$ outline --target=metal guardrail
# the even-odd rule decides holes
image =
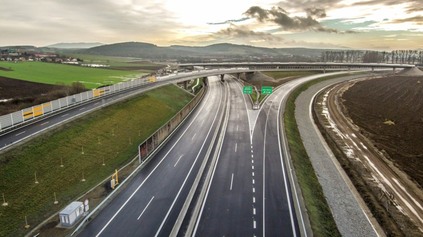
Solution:
[[[0,116],[0,133],[14,128],[30,122],[36,119],[55,113],[79,104],[96,99],[125,90],[147,84],[151,82],[156,82],[156,76],[149,76],[133,80],[91,90],[58,99],[38,105],[23,109],[6,115]]]

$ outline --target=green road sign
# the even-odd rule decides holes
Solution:
[[[271,94],[273,91],[273,87],[269,86],[262,86],[261,91],[262,94]]]
[[[243,93],[246,94],[252,94],[253,90],[253,87],[251,86],[244,86],[243,89]]]

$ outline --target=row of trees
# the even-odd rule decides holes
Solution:
[[[423,64],[423,51],[419,50],[395,50],[390,52],[384,51],[373,51],[351,50],[346,50],[344,51],[326,51],[322,52],[321,59],[324,62],[348,62],[353,63],[357,62],[370,63],[389,63],[412,64]]]

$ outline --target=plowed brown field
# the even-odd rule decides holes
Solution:
[[[343,103],[347,110],[348,114],[356,125],[358,125],[365,134],[375,145],[379,150],[383,150],[388,154],[390,159],[414,180],[421,187],[423,187],[423,77],[393,77],[382,78],[358,82],[343,94]]]
[[[28,107],[65,96],[70,92],[70,86],[51,85],[7,78],[5,77],[0,77],[0,100],[7,100],[12,99],[12,101],[4,102],[0,102],[0,115],[9,113]]]

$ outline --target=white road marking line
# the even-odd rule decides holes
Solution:
[[[256,169],[255,168],[253,164],[252,166],[252,170]]]
[[[237,152],[237,142],[235,145],[235,152]]]
[[[233,183],[234,173],[232,173],[230,186],[230,190],[232,190],[233,186]]]
[[[43,126],[49,123],[48,120],[47,122],[43,122],[45,123],[40,124],[40,126]]]
[[[256,208],[253,208],[253,215],[256,215]]]
[[[253,203],[256,203],[256,200],[254,196],[253,199]]]
[[[191,140],[193,140],[197,134],[198,133],[195,133],[192,138]]]
[[[138,221],[140,218],[146,210],[151,203],[154,198],[154,196],[153,196],[143,210],[137,219]]]
[[[84,107],[83,107],[78,110],[80,111],[84,109],[86,108]]]
[[[252,184],[255,184],[255,179],[253,179],[252,182]]]
[[[254,164],[254,160],[252,160],[252,164]]]
[[[176,167],[176,166],[180,160],[183,156],[182,154],[178,159],[176,163],[175,162],[174,167]]]
[[[251,158],[254,158],[254,156],[255,155],[251,154]]]
[[[254,194],[255,192],[255,188],[253,186],[252,190]]]
[[[15,135],[16,136],[18,136],[23,134],[27,131],[22,131],[24,132],[21,132]]]
[[[253,149],[251,149],[251,153],[253,154]]]
[[[256,229],[256,221],[254,219],[253,224],[253,228]]]
[[[64,117],[70,115],[68,113],[63,115],[60,117]]]
[[[253,145],[251,145],[251,150],[253,150]]]
[[[255,173],[253,171],[252,174],[253,178],[255,175]]]

